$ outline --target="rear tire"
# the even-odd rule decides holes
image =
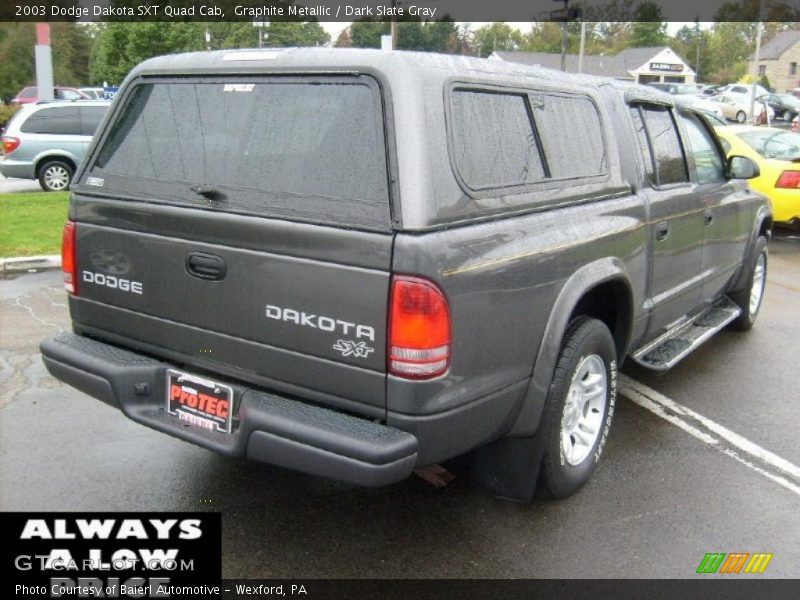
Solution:
[[[43,190],[48,192],[57,191],[63,191],[67,190],[71,182],[74,172],[74,168],[69,164],[63,161],[57,160],[51,160],[46,162],[39,168],[38,179]]]
[[[580,317],[571,324],[566,332],[548,394],[542,428],[544,451],[538,491],[539,495],[563,498],[576,492],[591,476],[604,448],[613,418],[617,383],[617,356],[613,337],[606,325],[597,319]]]
[[[741,124],[745,123],[747,116],[745,112],[740,110],[736,114],[736,121]]]
[[[742,291],[730,295],[731,299],[740,307],[742,311],[739,317],[730,324],[733,329],[744,331],[751,329],[755,323],[758,316],[763,299],[766,283],[768,256],[767,241],[766,237],[762,236],[757,240],[753,255],[748,265],[749,272],[745,287]]]

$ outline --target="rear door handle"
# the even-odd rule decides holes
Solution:
[[[709,210],[708,210],[704,212],[704,217],[705,225],[707,226],[711,224],[713,222],[714,218],[713,212]]]
[[[187,272],[191,275],[198,278],[206,280],[220,280],[225,277],[227,270],[227,265],[225,260],[221,257],[210,254],[197,252],[187,254],[185,264]]]
[[[657,224],[656,229],[656,237],[657,241],[662,241],[668,237],[669,231],[669,225],[667,221],[662,221]]]

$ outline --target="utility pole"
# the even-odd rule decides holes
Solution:
[[[265,39],[264,30],[265,27],[269,26],[271,20],[267,19],[268,20],[254,20],[252,23],[253,27],[258,28],[258,48],[262,48],[264,44]]]
[[[398,35],[397,24],[397,17],[396,12],[397,4],[396,0],[392,0],[392,6],[393,10],[390,28],[392,44],[392,50],[397,50],[397,39]]]
[[[695,83],[697,83],[699,79],[700,69],[700,52],[701,34],[699,24],[699,16],[697,21],[696,19],[695,33],[696,43],[696,50],[695,73]]]
[[[758,79],[760,56],[761,40],[763,29],[763,0],[760,0],[759,9],[759,19],[757,28],[756,47],[754,58],[754,71],[750,97],[750,109],[749,114],[751,123],[755,123],[755,102],[756,88]]]
[[[582,20],[581,22],[580,43],[578,63],[578,68],[577,72],[582,74],[583,67],[583,63],[585,48],[586,22]]]
[[[561,59],[560,64],[562,73],[566,71],[566,63],[567,41],[567,21],[568,20],[564,19],[561,24],[562,35],[561,46]],[[564,4],[564,10],[568,13],[568,8],[569,0],[563,0]]]
[[[760,58],[760,50],[763,25],[759,20],[757,29],[756,48],[754,58],[754,70],[753,79],[751,87],[750,100],[750,107],[749,114],[751,122],[755,122],[755,107],[756,87],[758,84],[759,66]]]
[[[40,100],[53,100],[54,96],[54,87],[52,63],[52,55],[50,43],[50,27],[49,23],[36,23],[35,64],[38,96]]]

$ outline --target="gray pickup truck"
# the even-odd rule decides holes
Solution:
[[[726,158],[712,130],[698,114],[674,106],[670,96],[636,85],[470,58],[366,50],[291,49],[208,52],[155,58],[139,65],[126,80],[75,177],[63,244],[63,268],[74,332],[44,340],[40,350],[52,375],[115,407],[136,422],[214,451],[373,487],[402,480],[417,468],[455,459],[460,470],[496,495],[528,501],[536,491],[558,497],[572,494],[588,479],[601,455],[615,410],[617,370],[626,357],[650,369],[666,370],[726,325],[748,329],[757,316],[764,288],[771,219],[768,202],[742,182],[759,171],[746,157]]]

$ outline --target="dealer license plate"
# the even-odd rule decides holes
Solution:
[[[176,416],[180,420],[192,426],[209,430],[227,433],[231,433],[231,411],[233,402],[233,390],[229,386],[190,374],[167,370],[167,409],[169,413]]]

